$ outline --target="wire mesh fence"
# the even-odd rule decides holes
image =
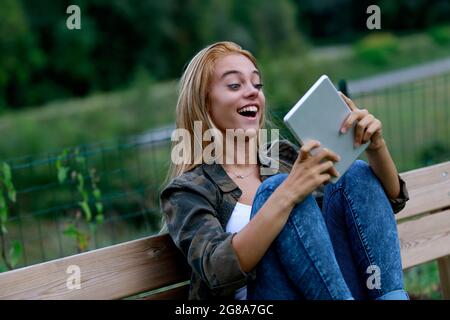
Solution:
[[[449,73],[426,78],[371,92],[364,92],[353,95],[357,104],[369,110],[382,121],[384,135],[399,170],[404,171],[448,160],[450,159],[450,107],[449,102],[450,88]]]
[[[160,229],[161,215],[159,205],[159,195],[169,167],[170,155],[170,134],[173,127],[168,127],[162,130],[154,130],[142,136],[114,143],[102,143],[82,145],[37,156],[33,155],[5,160],[11,169],[11,178],[16,191],[16,202],[6,199],[3,214],[8,213],[4,225],[7,232],[2,232],[2,258],[0,262],[0,271],[7,270],[6,260],[13,260],[16,268],[126,241],[157,233]],[[384,137],[400,172],[444,161],[450,160],[450,134],[449,73],[368,92],[348,93],[360,108],[366,108],[382,121]],[[280,128],[282,135],[292,138],[281,122],[287,109],[270,113],[275,127]],[[5,195],[6,189],[0,185],[0,191]]]
[[[122,141],[112,145],[84,145],[66,149],[40,157],[30,156],[5,161],[10,165],[13,183],[16,190],[16,202],[7,202],[8,218],[3,249],[5,258],[18,242],[21,253],[16,253],[17,267],[49,260],[96,248],[102,247],[156,233],[160,227],[159,193],[169,165],[170,145],[167,140],[145,140],[141,137],[132,141]],[[4,260],[1,268],[5,270],[6,265]]]

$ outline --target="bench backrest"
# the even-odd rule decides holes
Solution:
[[[188,267],[175,245],[167,234],[132,241],[27,267],[3,273],[0,273],[0,299],[120,299],[177,283],[188,279]],[[70,281],[73,274],[70,266],[80,267],[80,289],[68,289],[75,284]],[[180,292],[178,287],[174,292]],[[69,279],[69,286],[66,285]]]
[[[0,299],[121,299],[175,284],[173,289],[147,296],[147,298],[154,299],[186,298],[189,268],[180,253],[174,245],[168,234],[149,237],[43,263],[3,273],[0,273]],[[407,184],[411,199],[403,211],[397,214],[402,250],[402,257],[404,268],[450,254],[450,211],[444,209],[450,207],[450,161],[438,165],[411,171],[401,174]],[[71,274],[66,272],[71,264],[80,267],[81,289],[68,289],[67,282]],[[439,212],[423,220],[409,220],[431,212]],[[423,221],[427,225],[420,223],[416,221]]]
[[[450,255],[450,162],[445,162],[440,164],[403,173],[401,175],[405,180],[408,187],[410,198],[403,210],[396,215],[400,240],[403,267],[406,269],[414,266]],[[440,269],[447,262],[443,261],[438,261]]]

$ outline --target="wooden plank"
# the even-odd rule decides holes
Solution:
[[[438,259],[438,266],[440,278],[441,290],[443,299],[448,300],[450,300],[450,256],[447,256],[442,258]]]
[[[414,189],[419,188],[424,185],[429,185],[438,183],[443,181],[443,178],[448,180],[448,175],[450,175],[450,161],[442,163],[412,170],[401,173],[400,172],[400,176],[406,181],[408,188]],[[447,171],[447,177],[445,174]],[[441,175],[444,174],[444,176]]]
[[[3,273],[0,273],[0,299],[118,299],[183,281],[188,279],[188,267],[183,257],[173,243],[168,234],[136,240],[64,258]],[[68,289],[67,284],[68,278],[74,274],[65,273],[70,265],[80,266],[80,289]]]
[[[185,285],[176,288],[165,291],[155,294],[144,297],[143,300],[187,300],[188,298],[189,289],[189,285]]]
[[[421,188],[415,189],[410,189],[409,192],[410,200],[406,204],[405,208],[396,215],[397,220],[408,218],[424,213],[442,209],[450,206],[450,181],[446,181],[444,182],[432,185],[427,185]]]
[[[419,219],[402,223],[398,225],[398,229],[400,241],[403,269],[406,269],[450,254],[450,209],[442,212],[425,216]]]
[[[445,208],[450,206],[450,161],[444,163],[428,167],[410,171],[400,174],[405,181],[409,192],[410,199],[403,210],[396,215],[396,219],[399,220],[428,212]]]

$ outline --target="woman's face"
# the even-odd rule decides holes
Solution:
[[[231,54],[218,59],[215,63],[209,94],[210,102],[210,116],[217,128],[224,132],[227,129],[253,129],[258,130],[261,117],[264,111],[265,105],[265,98],[262,90],[262,86],[259,72],[251,61],[243,55],[239,54]]]

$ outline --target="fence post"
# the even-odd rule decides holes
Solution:
[[[438,264],[439,273],[442,296],[443,300],[449,300],[450,298],[450,256],[446,256],[437,260]]]
[[[342,92],[345,95],[350,98],[350,96],[348,92],[347,83],[345,79],[341,79],[338,83],[338,90]]]

